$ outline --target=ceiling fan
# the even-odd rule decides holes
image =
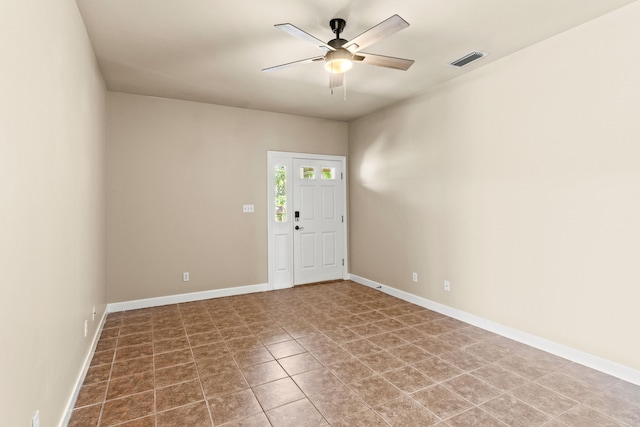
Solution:
[[[352,68],[354,62],[361,62],[367,64],[406,71],[415,61],[413,60],[386,56],[362,52],[361,50],[409,26],[408,22],[396,14],[362,33],[350,41],[339,38],[346,25],[345,19],[335,18],[330,20],[330,26],[336,38],[326,43],[308,33],[289,23],[279,24],[274,26],[293,36],[309,42],[326,54],[279,65],[263,69],[262,71],[268,72],[282,69],[295,65],[323,61],[325,62],[325,69],[330,72],[330,89],[343,85],[345,72]]]

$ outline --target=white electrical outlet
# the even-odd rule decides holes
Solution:
[[[32,418],[32,427],[40,427],[39,412],[37,409]]]
[[[443,287],[445,291],[449,291],[451,290],[450,283],[448,280],[445,280],[443,286]]]
[[[86,338],[88,335],[88,320],[85,320],[84,325],[84,337]]]
[[[182,278],[183,282],[187,282],[191,279],[190,278],[189,272],[183,272],[182,274]]]
[[[412,274],[412,278],[413,282],[418,282],[418,273],[414,272]]]
[[[243,207],[243,213],[253,213],[254,211],[254,205],[252,204],[244,204]]]
[[[93,306],[92,309],[92,321],[95,321],[96,314],[97,314],[95,306]]]

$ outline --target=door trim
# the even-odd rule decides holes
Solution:
[[[346,156],[287,152],[273,151],[267,151],[267,209],[268,253],[268,283],[269,289],[282,289],[292,287],[294,282],[293,243],[293,221],[289,220],[286,227],[279,227],[278,236],[276,234],[275,211],[274,207],[275,195],[275,188],[273,184],[275,179],[275,173],[274,169],[276,165],[285,165],[290,174],[293,169],[293,159],[328,160],[340,162],[344,176],[342,180],[344,211],[344,220],[342,228],[343,236],[344,265],[342,269],[342,279],[348,279],[349,264],[348,247],[348,207],[347,182],[348,176]],[[286,268],[277,268],[276,264],[278,260],[275,253],[278,244],[289,252],[286,258]],[[293,190],[292,179],[287,179],[286,188],[286,194],[293,198]],[[289,208],[293,206],[288,199],[287,205],[291,216],[294,212]]]

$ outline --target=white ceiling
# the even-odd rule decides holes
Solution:
[[[420,93],[437,84],[484,65],[629,3],[635,0],[312,0],[76,0],[109,90],[348,121]],[[412,59],[417,62],[406,72],[357,63],[346,75],[346,101],[340,89],[332,96],[328,87],[329,77],[321,62],[301,65],[269,73],[260,72],[263,68],[323,54],[313,46],[276,28],[275,24],[290,23],[322,40],[328,41],[334,37],[328,21],[336,16],[347,20],[342,38],[350,39],[394,14],[398,14],[410,23],[409,27],[367,48],[366,52]],[[450,62],[473,50],[489,52],[488,56],[460,69],[449,66]]]

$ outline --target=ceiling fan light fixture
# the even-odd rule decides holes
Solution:
[[[325,67],[326,70],[334,74],[343,73],[351,69],[353,65],[352,61],[347,59],[336,59],[326,62]]]
[[[328,52],[325,58],[325,69],[331,73],[337,74],[339,73],[343,73],[351,69],[353,65],[352,59],[353,55],[345,49],[337,49],[337,50]]]

